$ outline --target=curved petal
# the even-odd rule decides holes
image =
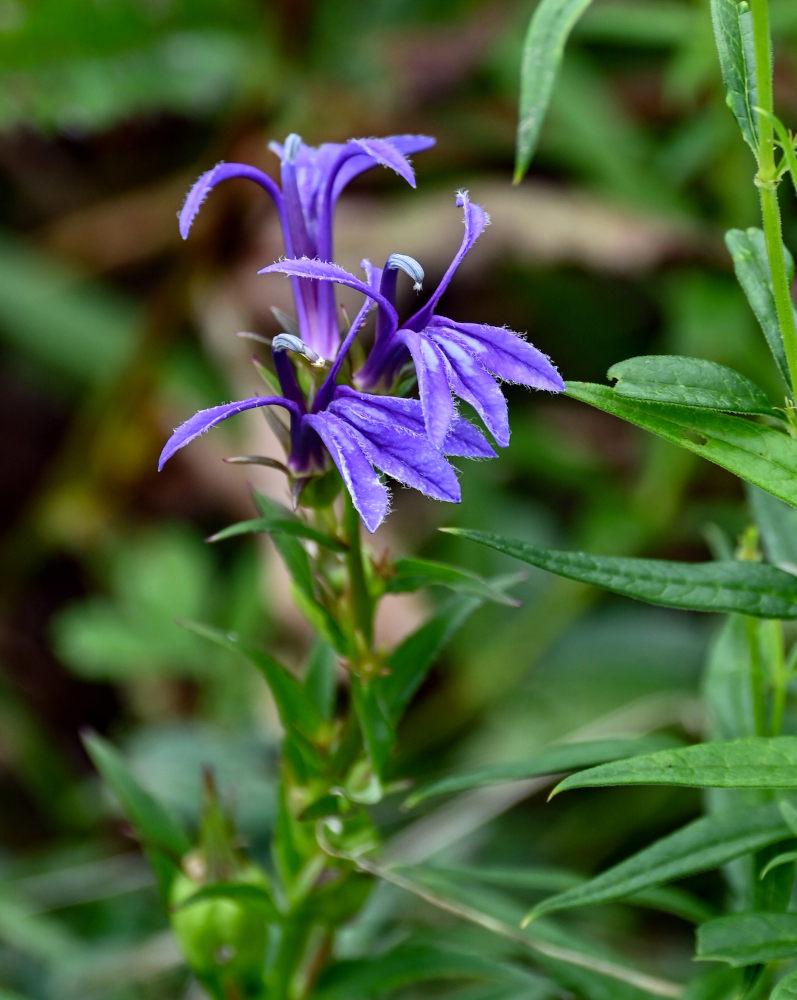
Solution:
[[[392,169],[406,180],[411,186],[415,187],[414,173],[407,159],[407,155],[427,149],[435,144],[435,140],[429,136],[404,134],[377,139],[353,139],[342,148],[349,150],[350,155],[338,165],[332,191],[332,201],[336,201],[342,191],[356,176],[376,165],[381,165]]]
[[[306,417],[306,421],[320,436],[341,474],[357,511],[369,531],[374,532],[389,511],[389,494],[353,437],[346,423],[328,412]]]
[[[516,333],[507,329],[483,324],[461,323],[438,317],[433,317],[428,328],[428,333],[436,333],[456,341],[480,361],[484,368],[493,373],[498,378],[536,388],[559,392],[564,390],[564,383],[557,370],[548,357]]]
[[[464,208],[464,214],[465,234],[460,247],[436,289],[425,305],[405,325],[419,331],[427,326],[434,312],[434,308],[449,284],[454,274],[464,258],[489,223],[489,217],[481,206],[471,202],[466,191],[458,191],[456,198],[456,205]]]
[[[189,191],[179,215],[179,230],[183,240],[187,238],[194,219],[209,192],[218,184],[229,179],[240,178],[252,180],[265,190],[273,199],[278,208],[282,211],[282,196],[278,185],[267,175],[258,169],[244,164],[221,162],[210,170],[202,174]]]
[[[422,406],[419,399],[361,393],[347,386],[339,386],[336,390],[336,399],[359,399],[367,403],[372,411],[381,411],[385,419],[403,425],[408,431],[420,435],[425,435],[425,427]],[[451,427],[441,450],[442,454],[470,458],[489,458],[496,457],[496,453],[481,431],[464,417],[455,414]]]
[[[431,442],[439,451],[442,447],[452,422],[455,413],[445,356],[432,340],[413,331],[404,330],[399,332],[398,336],[408,349],[414,362],[420,398],[423,410],[426,432]]]
[[[452,467],[423,435],[419,435],[393,419],[386,419],[383,411],[370,407],[364,399],[349,398],[334,401],[328,410],[348,425],[350,435],[354,435],[364,453],[371,463],[395,479],[431,497],[451,502],[459,502],[461,496],[458,480]]]
[[[248,409],[271,405],[278,405],[287,408],[296,416],[300,416],[299,409],[294,403],[281,397],[256,397],[225,404],[199,411],[176,429],[165,445],[159,459],[158,470],[160,471],[168,460],[179,450],[206,431],[229,417]]]
[[[446,359],[449,378],[453,392],[459,397],[473,406],[498,444],[502,447],[508,446],[510,434],[507,405],[502,392],[492,376],[484,370],[479,361],[452,340],[441,340],[437,342]]]
[[[397,322],[396,310],[385,298],[367,284],[339,266],[322,260],[307,258],[293,258],[278,261],[259,270],[258,274],[281,273],[291,276],[314,280],[332,282],[345,285],[359,291],[386,309]]]

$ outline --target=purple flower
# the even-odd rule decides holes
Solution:
[[[336,383],[341,364],[371,304],[368,300],[352,325],[334,363],[308,410],[287,354],[291,351],[312,361],[313,355],[297,337],[281,334],[272,344],[274,363],[284,396],[254,397],[200,411],[175,430],[160,455],[159,468],[176,452],[214,425],[242,411],[263,406],[282,406],[290,416],[290,453],[287,464],[295,476],[302,477],[321,472],[328,463],[328,455],[336,465],[366,527],[373,532],[388,513],[390,494],[375,470],[380,470],[389,476],[436,499],[459,503],[461,493],[455,471],[442,455],[476,458],[494,457],[495,453],[480,431],[461,416],[453,420],[441,448],[433,446],[426,435],[421,404],[418,400],[366,394]]]
[[[234,178],[244,178],[254,181],[272,197],[278,211],[284,237],[285,252],[289,258],[305,257],[329,261],[333,256],[333,218],[336,201],[347,184],[362,172],[376,165],[388,166],[415,188],[414,173],[407,158],[409,154],[429,148],[435,142],[430,136],[402,135],[378,139],[354,139],[342,144],[324,144],[317,148],[304,145],[298,135],[290,135],[282,146],[273,142],[270,147],[281,159],[281,186],[260,170],[240,163],[221,163],[200,177],[189,193],[179,216],[180,234],[186,239],[196,215],[207,194],[220,182]],[[333,359],[341,342],[333,288],[326,283],[294,281],[293,288],[301,340],[325,359]]]
[[[424,274],[417,263],[404,255],[392,254],[382,271],[363,261],[367,274],[367,283],[335,265],[305,259],[280,261],[263,269],[260,273],[281,272],[300,278],[336,282],[356,288],[375,300],[379,308],[374,345],[363,368],[354,377],[359,388],[392,387],[402,366],[411,358],[415,367],[426,432],[432,444],[442,448],[456,413],[452,396],[465,400],[474,408],[499,445],[507,446],[510,434],[506,401],[496,379],[557,392],[564,390],[564,383],[548,357],[511,330],[490,325],[459,322],[435,315],[435,309],[459,265],[489,221],[483,209],[470,201],[466,192],[457,193],[457,205],[464,208],[465,234],[460,248],[431,297],[412,317],[400,324],[395,305],[397,269],[403,269],[417,280]]]

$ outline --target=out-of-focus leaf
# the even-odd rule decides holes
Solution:
[[[89,281],[60,264],[3,233],[0,237],[0,337],[22,355],[45,367],[60,381],[55,384],[75,387],[113,382],[132,355],[139,318],[135,305],[104,287]]]
[[[697,929],[697,959],[724,961],[735,967],[743,966],[793,958],[797,950],[797,914],[787,913],[750,912],[715,918]]]
[[[559,783],[552,794],[575,788],[641,784],[728,788],[797,789],[797,736],[774,737],[749,737],[726,741],[697,744],[688,747],[663,750],[637,757],[604,764],[570,776]]]
[[[378,693],[391,724],[395,726],[439,653],[468,618],[483,602],[478,598],[467,596],[454,599],[403,641],[389,656],[386,665],[389,672],[385,677],[378,679]]]
[[[610,388],[596,384],[569,382],[566,389],[570,396],[654,433],[725,468],[745,480],[792,504],[797,506],[797,442],[782,431],[756,423],[744,417],[686,408],[682,406],[625,399],[619,396]]]
[[[690,407],[736,413],[778,416],[765,392],[749,379],[726,366],[702,359],[670,355],[656,355],[631,358],[613,365],[606,375],[611,380],[615,380],[614,391],[625,398],[676,404]]]
[[[93,763],[120,802],[123,812],[136,831],[153,867],[162,896],[168,898],[169,888],[182,858],[190,849],[191,843],[178,821],[133,778],[122,759],[110,744],[95,733],[84,735],[84,743]]]
[[[334,650],[328,643],[319,639],[312,648],[308,657],[304,677],[304,684],[309,696],[325,719],[330,719],[334,716],[337,681],[338,661]]]
[[[439,980],[466,980],[475,979],[487,982],[506,982],[522,984],[525,996],[532,1000],[552,996],[553,983],[519,966],[474,952],[433,945],[408,944],[372,957],[341,962],[334,965],[325,973],[316,991],[318,1000],[349,1000],[353,997],[377,997],[407,986]]]
[[[351,689],[353,702],[367,751],[377,777],[382,779],[390,750],[395,740],[394,729],[387,712],[379,697],[378,683],[372,681],[366,682],[352,676]]]
[[[277,661],[262,651],[248,646],[234,633],[224,631],[203,623],[185,620],[181,624],[191,631],[227,649],[240,653],[252,662],[264,678],[274,699],[283,726],[287,731],[298,730],[311,740],[325,724],[321,714],[303,686],[290,672]]]
[[[790,973],[779,981],[770,995],[770,1000],[797,1000],[797,971]]]
[[[595,585],[630,597],[665,606],[709,612],[726,611],[768,618],[797,618],[797,578],[772,566],[757,563],[736,561],[689,563],[627,557],[614,557],[549,549],[519,540],[509,539],[492,533],[459,529],[447,529],[537,567],[568,578]]]
[[[468,594],[501,604],[517,607],[519,602],[507,595],[504,589],[472,572],[457,567],[422,559],[410,558],[402,558],[395,562],[395,575],[388,580],[385,587],[386,592],[397,593],[411,592],[426,586],[442,586],[459,593]]]
[[[768,560],[784,568],[793,573],[797,573],[797,509],[781,501],[762,490],[749,486],[747,490],[748,498],[756,524],[760,531],[762,546]]]
[[[345,655],[349,652],[346,640],[339,626],[331,614],[318,599],[308,555],[298,537],[280,532],[271,537],[292,579],[294,597],[300,609],[317,631],[340,653]],[[286,520],[286,512],[278,504],[256,491],[253,498],[261,516],[266,519]]]
[[[745,141],[756,154],[758,147],[758,133],[756,116],[753,109],[758,105],[754,51],[753,50],[751,14],[747,3],[740,3],[736,0],[710,0],[711,14],[727,103],[736,118]]]
[[[780,325],[778,318],[764,234],[762,230],[754,228],[743,230],[732,229],[726,233],[725,241],[732,258],[737,279],[760,326],[786,385],[790,385],[790,378]],[[783,247],[789,281],[793,278],[794,263],[788,249]]]
[[[584,883],[544,900],[531,911],[530,918],[549,912],[626,898],[654,886],[718,867],[733,859],[788,837],[789,831],[776,805],[767,804],[753,808],[715,813],[694,821],[661,839]]]
[[[541,0],[533,14],[524,40],[516,156],[515,181],[522,179],[529,166],[535,150],[542,125],[551,97],[558,69],[567,39],[574,25],[592,0]]]
[[[333,551],[342,552],[347,551],[347,547],[343,541],[332,536],[316,530],[296,519],[262,517],[233,524],[211,535],[206,541],[216,542],[240,535],[250,533],[286,534],[314,542]]]
[[[558,744],[544,748],[522,760],[498,764],[444,777],[424,785],[407,798],[407,805],[412,806],[436,796],[508,781],[522,780],[543,775],[551,775],[605,761],[622,758],[673,744],[672,738],[665,736],[650,736],[637,739],[612,739]]]
[[[743,617],[730,616],[722,624],[719,632],[710,650],[703,686],[709,714],[709,737],[713,740],[728,740],[756,734],[750,683],[750,650]]]

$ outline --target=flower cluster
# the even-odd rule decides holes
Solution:
[[[203,199],[220,181],[241,177],[259,184],[274,201],[282,226],[286,257],[259,272],[288,274],[293,284],[297,327],[276,336],[271,343],[274,365],[282,395],[254,397],[200,411],[175,430],[161,454],[159,469],[178,450],[214,425],[239,412],[256,407],[277,406],[288,411],[290,426],[289,469],[298,479],[324,471],[330,460],[336,465],[366,527],[373,532],[387,514],[390,498],[378,471],[429,496],[453,502],[460,501],[459,483],[447,457],[493,458],[495,452],[482,432],[456,412],[453,396],[470,403],[500,447],[509,444],[509,427],[506,402],[497,379],[556,392],[565,387],[551,360],[517,334],[505,328],[455,321],[436,314],[436,307],[458,267],[489,221],[484,210],[459,191],[455,202],[464,212],[465,233],[460,247],[434,293],[414,315],[401,322],[396,306],[397,273],[406,272],[419,290],[424,276],[419,262],[404,254],[392,253],[382,269],[363,260],[364,281],[333,263],[333,216],[337,199],[350,180],[376,164],[391,168],[414,187],[415,177],[407,155],[429,148],[432,138],[407,135],[309,147],[293,134],[281,145],[270,145],[281,161],[281,185],[254,167],[224,162],[201,176],[189,193],[180,215],[180,233],[185,239]],[[377,309],[372,347],[352,386],[339,383],[342,365],[369,312]],[[348,286],[363,294],[364,302],[347,331],[340,330],[334,285]],[[420,399],[392,396],[400,373],[409,362],[414,365]],[[325,373],[312,394],[303,393],[293,362],[308,362]]]

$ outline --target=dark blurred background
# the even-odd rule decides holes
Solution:
[[[275,332],[269,306],[287,304],[285,279],[255,274],[281,253],[275,213],[256,187],[234,182],[211,194],[187,243],[180,242],[175,216],[193,179],[222,158],[278,169],[266,143],[296,131],[310,144],[411,131],[436,135],[437,147],[414,158],[419,190],[376,168],[352,185],[339,206],[337,260],[349,269],[398,249],[421,260],[431,289],[462,238],[453,192],[465,186],[493,219],[446,296],[447,315],[525,330],[570,379],[602,380],[610,363],[639,353],[690,353],[732,365],[775,392],[772,367],[733,279],[722,239],[724,228],[757,224],[752,160],[723,104],[707,8],[703,0],[597,0],[574,34],[533,170],[519,187],[511,185],[522,38],[533,3],[479,0],[326,0],[0,0],[0,419],[3,441],[0,654],[0,998],[167,998],[190,992],[139,854],[92,773],[78,735],[91,726],[119,744],[140,780],[189,819],[195,817],[201,764],[211,763],[253,851],[266,857],[278,730],[268,697],[245,666],[174,624],[182,616],[249,633],[290,661],[304,655],[309,639],[266,542],[249,537],[209,546],[205,536],[249,514],[252,485],[288,500],[278,479],[221,463],[222,456],[262,450],[265,425],[257,413],[219,428],[156,474],[157,456],[169,431],[196,409],[258,391],[251,346],[236,331]],[[594,735],[648,725],[699,726],[694,689],[712,623],[616,600],[535,573],[517,589],[523,609],[482,608],[449,651],[406,723],[396,774],[512,758],[581,727]],[[514,440],[499,461],[463,466],[460,509],[403,494],[378,544],[446,559],[489,574],[514,569],[498,557],[434,531],[440,523],[487,527],[546,543],[604,551],[697,558],[732,541],[746,523],[740,491],[729,475],[572,402],[509,388]],[[547,860],[589,872],[687,815],[697,801],[684,792],[638,792],[634,820],[614,821],[622,793],[602,792],[587,840],[570,802],[514,804],[511,788],[504,798],[458,800],[425,821],[386,812],[385,825],[418,855],[532,865]],[[797,117],[797,4],[771,0],[777,47],[777,108],[787,125]],[[656,929],[661,961],[688,959],[688,934],[676,920]],[[384,635],[405,633],[422,609],[407,601],[388,607]],[[385,914],[376,913],[351,941],[378,940]],[[797,247],[794,208],[785,197],[787,241]],[[629,918],[617,915],[605,937],[629,932]]]

